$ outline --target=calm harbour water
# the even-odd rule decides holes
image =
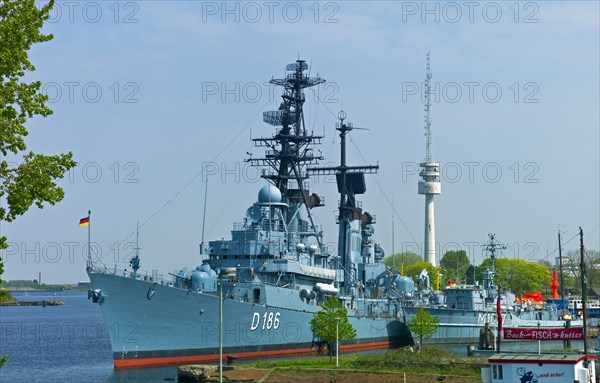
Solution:
[[[25,297],[23,293],[12,294],[19,300],[65,300],[66,305],[49,307],[0,307],[0,355],[7,355],[10,359],[0,371],[0,382],[5,383],[151,383],[156,383],[176,380],[177,366],[114,371],[108,331],[103,321],[99,306],[87,300],[87,293],[60,293],[34,292]],[[504,351],[510,349],[529,352],[537,352],[537,342],[503,344]],[[542,342],[542,349],[547,351],[559,349],[562,342]],[[447,346],[459,354],[466,355],[466,344]],[[583,348],[581,342],[573,342],[574,348]]]
[[[13,294],[18,300],[65,300],[66,305],[49,307],[0,307],[0,355],[7,355],[9,359],[4,367],[0,369],[0,382],[5,383],[137,383],[157,383],[176,378],[177,367],[146,368],[133,370],[115,371],[113,367],[108,331],[103,321],[99,307],[87,299],[87,293],[60,293],[34,292],[25,297],[22,292]]]

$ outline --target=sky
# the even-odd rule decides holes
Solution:
[[[339,138],[334,131],[337,113],[343,109],[354,126],[369,129],[352,131],[348,144],[348,162],[358,165],[379,164],[379,174],[367,176],[367,193],[361,197],[363,208],[376,216],[375,239],[387,253],[422,250],[424,231],[424,196],[417,194],[418,165],[425,157],[423,90],[427,51],[431,54],[433,157],[441,166],[442,194],[435,197],[437,260],[448,250],[464,249],[476,265],[485,258],[481,245],[490,233],[507,246],[501,256],[554,263],[557,253],[557,233],[561,229],[565,251],[579,249],[578,226],[583,227],[585,249],[600,249],[600,51],[600,13],[598,1],[479,2],[305,1],[241,2],[155,1],[57,1],[43,32],[54,34],[54,40],[32,47],[29,56],[37,71],[27,74],[27,81],[40,80],[53,116],[29,120],[28,150],[49,155],[71,151],[79,164],[60,181],[66,198],[56,206],[34,207],[12,223],[2,222],[1,233],[8,237],[9,248],[2,252],[6,279],[37,279],[40,272],[44,283],[73,283],[86,280],[85,260],[88,231],[77,224],[91,209],[91,238],[96,258],[121,269],[127,266],[135,247],[137,223],[142,269],[165,274],[200,263],[198,248],[204,230],[205,241],[230,237],[233,222],[241,222],[265,181],[245,161],[248,151],[258,158],[262,152],[249,139],[273,134],[273,127],[262,122],[262,111],[277,110],[281,92],[267,82],[285,75],[285,66],[299,58],[308,62],[311,76],[320,76],[328,82],[306,93],[305,118],[307,129],[326,136],[319,148],[328,164],[339,161]],[[336,184],[330,178],[312,179],[311,190],[325,197],[326,206],[315,210],[315,219],[325,232],[325,243],[336,243]]]

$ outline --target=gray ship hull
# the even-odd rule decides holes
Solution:
[[[470,343],[478,344],[480,336],[480,331],[484,329],[486,323],[490,325],[494,330],[494,336],[498,323],[497,314],[493,309],[487,310],[471,310],[440,308],[432,308],[430,307],[425,309],[433,316],[439,318],[439,326],[437,331],[427,341],[433,343],[461,343],[465,344]],[[565,328],[565,321],[557,319],[535,319],[535,312],[530,313],[502,313],[503,328],[537,328],[538,326],[544,328]],[[417,307],[403,307],[407,322],[413,319],[418,309]],[[582,320],[575,320],[570,322],[572,327],[582,327]]]
[[[99,289],[103,292],[99,304],[109,330],[115,368],[125,368],[187,363],[219,360],[219,295],[194,292],[158,283],[104,273],[90,272],[89,276],[94,289]],[[268,291],[269,305],[251,303],[233,299],[223,299],[223,353],[245,358],[316,353],[319,347],[310,329],[309,323],[319,306],[292,304],[285,302],[295,302],[296,291],[272,286]],[[356,338],[339,346],[341,351],[358,350],[404,346],[413,343],[410,333],[404,323],[396,318],[376,318],[348,316],[357,334]]]

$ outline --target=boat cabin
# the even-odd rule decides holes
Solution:
[[[482,381],[490,383],[510,382],[529,383],[549,383],[596,382],[595,365],[594,361],[596,357],[592,355],[587,356],[575,354],[497,354],[488,359],[490,366],[482,369]]]

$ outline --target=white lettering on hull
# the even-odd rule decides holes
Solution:
[[[272,329],[277,330],[280,325],[280,312],[265,312],[262,316],[258,313],[256,311],[253,315],[250,330],[254,331],[261,327],[262,322],[262,330],[268,330]]]

